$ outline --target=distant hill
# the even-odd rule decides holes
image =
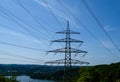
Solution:
[[[62,69],[64,68],[61,66],[53,66],[39,65],[23,65],[19,64],[21,65],[17,64],[0,64],[0,73],[2,74],[9,75],[14,74],[21,75],[26,74],[26,75],[34,73],[49,73],[47,72],[51,73]]]

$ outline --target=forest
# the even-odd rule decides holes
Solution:
[[[10,80],[15,80],[15,77],[11,79],[5,78],[5,76],[10,75],[10,76],[27,75],[31,77],[32,78],[37,79],[35,78],[40,79],[48,79],[55,80],[56,82],[60,81],[61,82],[63,79],[64,71],[64,67],[60,66],[54,66],[38,65],[17,65],[13,64],[11,65],[7,65],[1,64],[0,67],[0,82],[11,82]],[[119,82],[120,80],[120,63],[113,63],[109,65],[105,64],[103,65],[89,66],[73,67],[72,70],[69,70],[69,69],[66,71],[71,73],[72,82]],[[13,82],[15,81],[11,81]],[[5,81],[2,81],[3,80]]]
[[[113,63],[109,65],[105,64],[107,65],[103,64],[105,65],[88,66],[76,67],[75,67],[71,70],[66,71],[71,73],[72,82],[120,82],[120,63]],[[44,76],[44,74],[40,74],[40,73],[38,74],[34,74],[30,76],[33,78],[40,78],[42,79],[43,78],[48,79],[52,79],[58,81],[56,80],[62,81],[63,79],[64,71],[62,70],[60,70],[52,73],[48,73],[46,78],[46,73]],[[43,75],[43,77],[41,78],[41,75]],[[69,82],[69,78],[68,81]]]
[[[79,71],[79,76],[76,81],[77,82],[120,82],[120,63],[112,63],[114,64],[106,65],[102,65],[92,66],[85,68],[81,67]]]

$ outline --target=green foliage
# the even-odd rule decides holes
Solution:
[[[120,63],[115,63],[117,64],[105,65],[92,66],[85,68],[86,67],[81,67],[79,73],[79,77],[78,79],[77,77],[75,82],[115,82],[120,79]]]
[[[16,77],[12,76],[8,78],[7,78],[4,76],[0,76],[0,82],[16,82]]]
[[[119,82],[120,80],[120,63],[113,63],[115,64],[105,65],[90,66],[86,67],[71,67],[74,69],[70,70],[67,70],[68,73],[71,73],[71,76],[72,82]],[[0,65],[0,73],[6,75],[6,76],[9,75],[24,75],[22,74],[28,75],[32,78],[43,79],[48,79],[57,80],[57,82],[58,82],[58,79],[61,82],[63,81],[64,75],[64,67],[59,66],[55,67],[54,66],[52,67],[47,66],[33,65]],[[15,82],[11,80],[13,80],[16,79],[12,77],[11,79],[6,78],[2,76],[0,76],[0,82],[11,82],[9,81]],[[68,82],[70,82],[69,80]]]
[[[100,80],[100,73],[96,70],[94,68],[88,67],[90,68],[81,68],[80,73],[80,78],[76,81],[79,82],[99,82]]]

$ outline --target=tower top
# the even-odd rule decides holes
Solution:
[[[67,27],[66,31],[69,31],[70,29],[69,25],[69,21],[67,21]]]
[[[59,32],[55,32],[58,34],[79,34],[81,33],[70,30],[69,23],[69,21],[67,21],[67,26],[66,30]]]

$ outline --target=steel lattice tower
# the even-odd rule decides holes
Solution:
[[[69,35],[74,34],[81,34],[79,32],[75,32],[71,30],[70,29],[69,25],[69,21],[67,21],[67,29],[65,31],[59,32],[55,32],[58,34],[65,34],[66,36],[67,37],[63,39],[53,40],[52,43],[55,42],[61,42],[65,43],[65,48],[58,49],[54,50],[47,51],[47,52],[60,53],[65,53],[65,57],[66,58],[53,61],[49,61],[45,63],[48,64],[64,64],[64,82],[67,82],[65,81],[69,79],[69,82],[72,80],[70,79],[71,77],[70,71],[69,74],[67,71],[68,69],[71,70],[71,65],[74,64],[90,64],[87,62],[81,61],[74,59],[71,58],[72,53],[76,53],[74,54],[77,55],[81,53],[83,53],[84,56],[87,52],[88,53],[87,51],[83,51],[78,49],[72,48],[71,47],[71,43],[80,43],[80,46],[83,42],[83,41],[71,38],[71,36]]]

